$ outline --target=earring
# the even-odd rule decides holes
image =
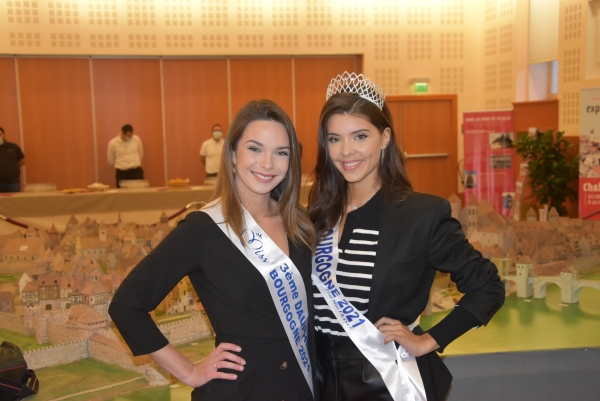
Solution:
[[[380,154],[380,163],[383,164],[384,156],[384,150],[386,149],[382,148]]]
[[[233,163],[233,174],[235,174],[235,163]]]

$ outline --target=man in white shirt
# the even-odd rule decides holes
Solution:
[[[109,141],[107,153],[108,163],[116,168],[116,178],[117,188],[121,188],[119,184],[121,180],[129,180],[144,179],[144,173],[141,167],[141,163],[143,156],[143,149],[141,140],[138,136],[133,134],[133,128],[129,123],[122,127],[118,136]]]
[[[206,177],[205,184],[209,185],[214,183],[219,171],[224,141],[222,138],[223,131],[219,123],[212,126],[212,138],[205,141],[203,143],[200,150],[201,161],[205,167],[206,173]]]

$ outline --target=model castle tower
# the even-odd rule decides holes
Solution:
[[[451,214],[453,218],[458,219],[459,219],[459,215],[462,208],[462,204],[461,200],[457,195],[453,193],[448,199],[449,202],[451,206]]]
[[[530,279],[533,275],[533,262],[529,256],[524,256],[519,259],[516,264],[517,280],[517,286],[518,290],[516,295],[521,298],[527,298],[533,296],[533,286],[530,282]]]

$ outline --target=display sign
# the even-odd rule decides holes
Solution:
[[[600,110],[600,88],[593,88],[591,89],[583,89],[580,93],[580,153],[579,176],[579,214],[580,218],[593,220],[600,220]]]
[[[463,115],[464,155],[464,174],[465,198],[467,205],[473,193],[478,200],[487,200],[497,212],[509,217],[513,215],[515,200],[515,161],[513,115],[511,110],[495,111],[467,112]]]

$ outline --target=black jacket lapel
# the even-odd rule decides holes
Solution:
[[[386,273],[389,266],[388,261],[390,260],[396,240],[396,236],[399,235],[397,228],[399,226],[402,214],[400,210],[402,203],[384,201],[381,217],[378,243],[370,294],[368,311],[366,316],[369,320],[373,321],[379,296],[384,282]]]

